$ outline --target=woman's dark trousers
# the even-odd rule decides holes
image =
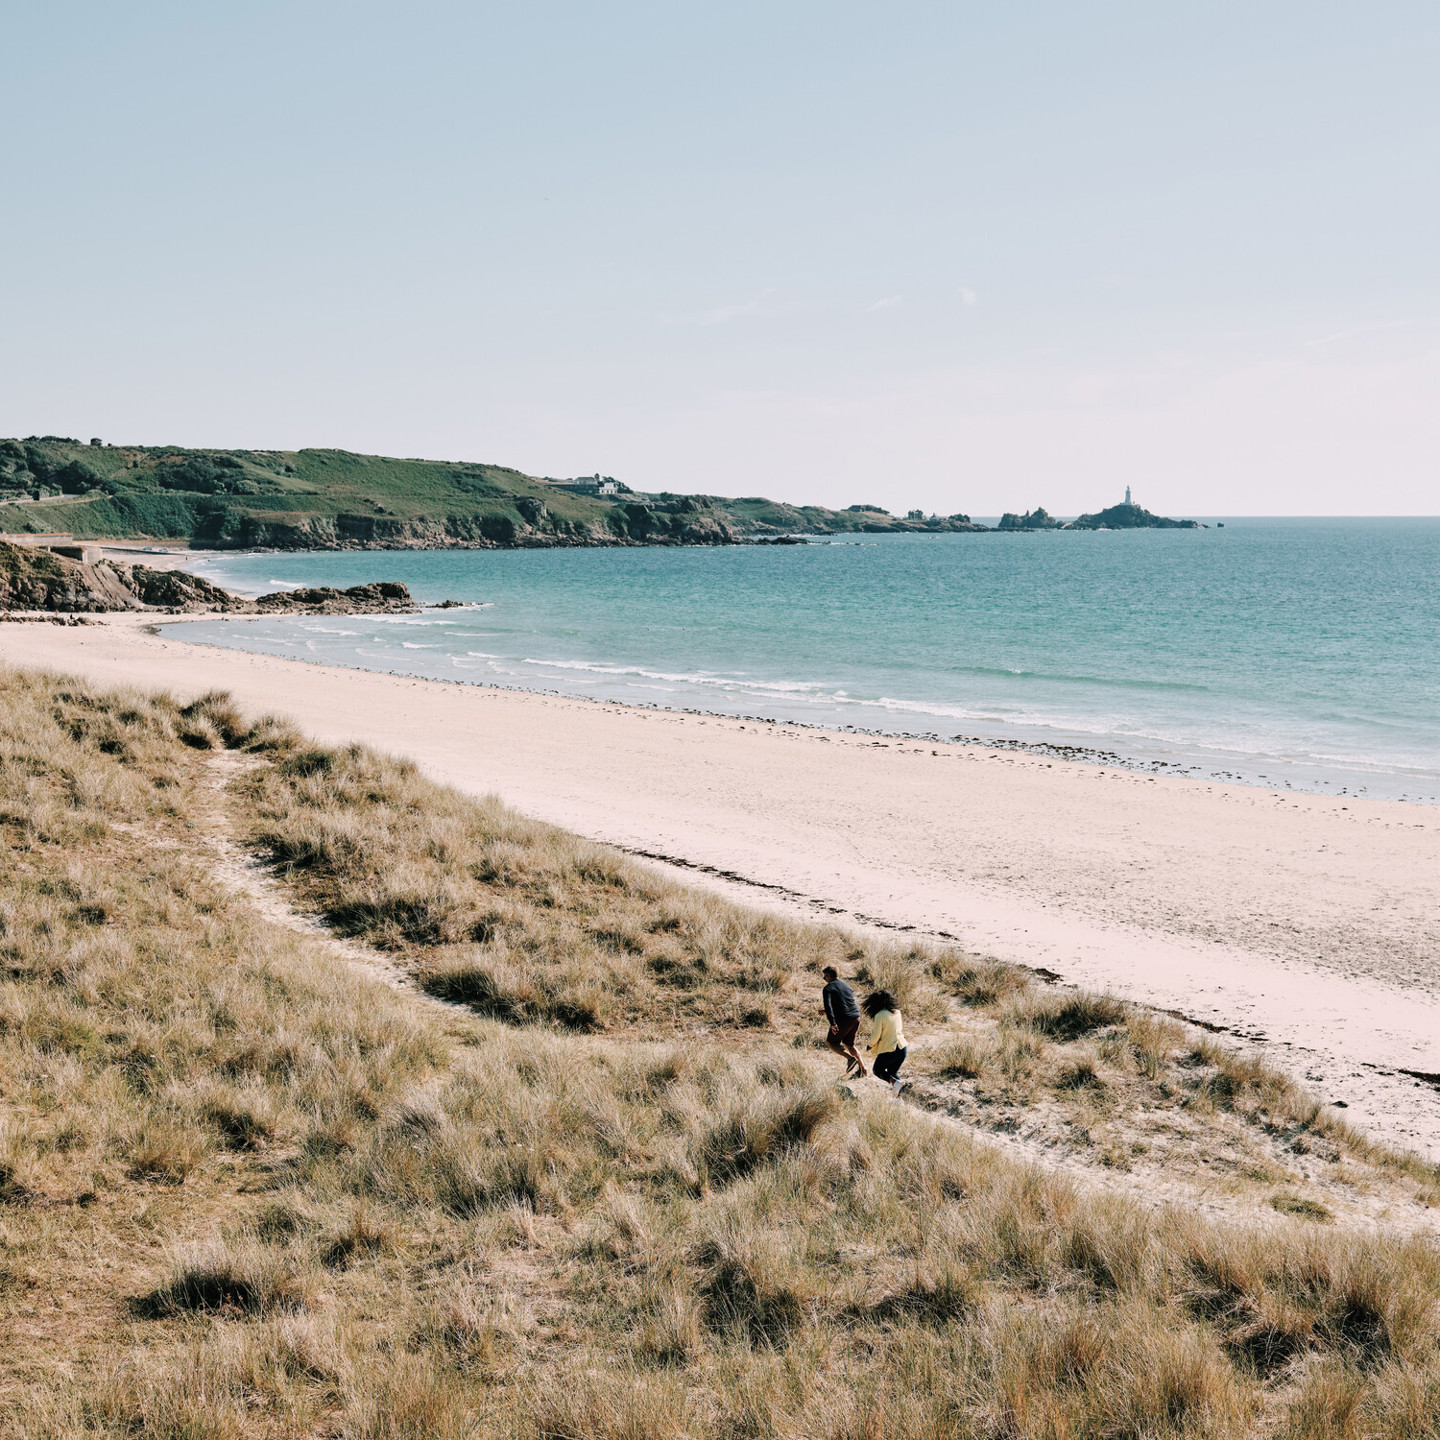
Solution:
[[[907,1056],[907,1047],[900,1047],[891,1051],[883,1053],[875,1058],[872,1068],[874,1076],[887,1082],[893,1082],[897,1075]]]

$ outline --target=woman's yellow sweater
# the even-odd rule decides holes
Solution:
[[[872,1036],[868,1047],[871,1052],[877,1055],[905,1047],[901,1015],[899,1011],[881,1010],[873,1018]]]

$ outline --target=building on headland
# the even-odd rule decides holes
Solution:
[[[588,476],[569,480],[550,480],[546,482],[554,488],[563,490],[569,493],[601,497],[612,497],[624,493],[632,493],[629,488],[611,477],[603,477],[598,473],[592,477]]]
[[[1125,493],[1124,505],[1131,506],[1133,502],[1131,496],[1131,487],[1127,485]]]

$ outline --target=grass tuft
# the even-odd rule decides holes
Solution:
[[[420,974],[420,984],[428,993],[452,1003],[464,1005],[481,1015],[512,1024],[529,1024],[550,1022],[565,1029],[586,1033],[604,1028],[602,1016],[608,1008],[605,993],[593,985],[567,986],[564,977],[541,971],[538,975],[518,963],[492,962],[487,965],[456,957]]]
[[[309,1290],[304,1277],[282,1256],[257,1244],[237,1244],[215,1241],[177,1255],[169,1281],[160,1288],[138,1298],[134,1305],[136,1314],[152,1320],[190,1311],[236,1311],[254,1314],[267,1314],[303,1309],[309,1302]]]
[[[1054,1083],[1056,1089],[1074,1091],[1084,1090],[1099,1091],[1105,1089],[1105,1082],[1098,1073],[1094,1060],[1087,1058],[1083,1058],[1064,1067],[1057,1076]]]
[[[1328,1207],[1317,1201],[1283,1192],[1271,1197],[1268,1203],[1274,1209],[1283,1214],[1328,1224],[1333,1218],[1333,1214]]]
[[[805,1088],[796,1093],[746,1095],[722,1100],[717,1121],[706,1128],[698,1139],[695,1158],[702,1174],[720,1186],[749,1174],[757,1167],[810,1140],[819,1127],[836,1115],[840,1104],[833,1089]]]
[[[937,1074],[943,1079],[979,1079],[994,1068],[998,1058],[995,1046],[987,1040],[976,1037],[966,1036],[947,1045],[937,1058],[938,1063]]]
[[[1124,1023],[1127,1017],[1127,1007],[1115,997],[1082,992],[1066,997],[1036,995],[1012,1005],[1008,1018],[1015,1024],[1026,1024],[1049,1039],[1063,1043],[1073,1042],[1099,1030]]]

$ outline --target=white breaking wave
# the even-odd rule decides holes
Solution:
[[[453,626],[462,622],[454,619],[441,618],[425,613],[420,614],[380,615],[370,617],[376,624],[403,626],[427,626],[436,627]]]
[[[706,686],[729,690],[757,691],[762,693],[801,694],[808,692],[823,695],[829,687],[817,682],[786,681],[770,682],[741,677],[709,674],[702,672],[659,672],[633,666],[610,666],[582,661],[561,661],[543,660],[526,657],[520,663],[524,664],[622,677],[632,676],[644,679]]]

